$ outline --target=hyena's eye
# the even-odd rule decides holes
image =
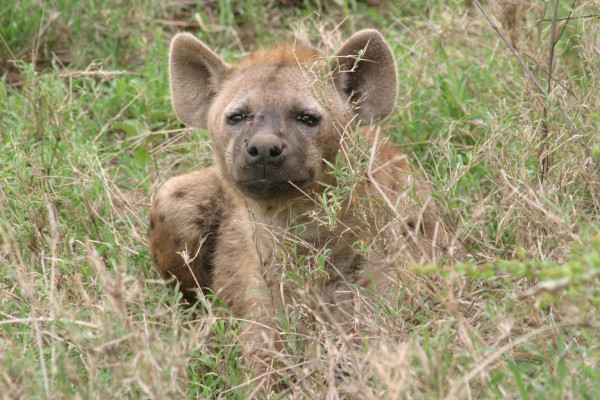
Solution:
[[[246,113],[236,113],[227,117],[227,123],[230,125],[236,125],[245,120],[249,118],[250,118],[250,114]]]
[[[308,114],[298,114],[296,118],[297,120],[310,127],[314,127],[315,126],[319,123],[320,119],[320,117]]]

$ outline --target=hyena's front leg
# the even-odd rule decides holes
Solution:
[[[264,277],[255,244],[252,238],[251,225],[241,212],[226,219],[219,234],[219,240],[215,256],[214,288],[216,296],[229,306],[235,316],[243,321],[242,331],[240,337],[240,342],[245,359],[246,366],[254,373],[256,382],[255,386],[259,392],[263,394],[268,393],[275,389],[272,371],[277,368],[277,361],[280,355],[281,345],[275,322],[277,311],[275,307],[272,294]]]
[[[277,389],[276,384],[276,376],[273,372],[281,366],[279,360],[281,356],[281,340],[274,321],[276,314],[273,304],[272,297],[262,276],[255,275],[249,281],[245,291],[244,302],[247,310],[243,315],[246,320],[243,326],[240,340],[248,368],[253,372],[256,380],[255,386],[260,393],[270,393]]]
[[[212,288],[213,257],[217,240],[218,229],[222,222],[224,211],[227,207],[221,184],[215,173],[214,168],[210,167],[202,170],[171,178],[160,189],[154,198],[150,213],[149,242],[155,263],[165,278],[176,277],[184,295],[189,300],[193,302],[197,288]]]

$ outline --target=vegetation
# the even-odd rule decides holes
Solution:
[[[211,152],[206,131],[185,129],[170,110],[167,69],[168,42],[175,32],[189,30],[233,62],[255,47],[298,35],[329,49],[355,29],[380,28],[394,49],[400,81],[396,110],[382,127],[427,174],[447,215],[459,228],[471,259],[459,265],[411,265],[400,268],[403,287],[396,302],[371,311],[378,334],[353,341],[318,324],[301,331],[287,318],[290,341],[279,378],[289,383],[279,398],[449,398],[600,398],[600,14],[600,1],[489,0],[480,7],[478,1],[433,1],[278,0],[264,1],[134,0],[128,1],[2,0],[0,18],[0,397],[5,398],[246,398],[251,391],[236,342],[237,322],[219,317],[208,304],[182,308],[179,293],[157,276],[146,244],[147,214],[154,190],[169,177],[210,164]]]

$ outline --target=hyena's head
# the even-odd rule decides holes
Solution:
[[[386,117],[392,109],[396,98],[397,87],[395,65],[391,50],[384,38],[376,31],[366,30],[354,34],[332,58],[323,58],[318,50],[303,44],[282,45],[269,50],[254,53],[237,65],[228,65],[205,45],[190,34],[179,34],[173,39],[170,51],[170,72],[172,101],[175,113],[186,124],[208,130],[212,137],[217,169],[223,178],[244,195],[258,200],[300,195],[301,191],[318,190],[319,182],[331,182],[326,161],[333,163],[339,150],[342,132],[359,120],[367,124]]]

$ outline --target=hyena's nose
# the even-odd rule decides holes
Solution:
[[[258,164],[265,164],[278,165],[282,164],[285,159],[286,153],[286,147],[281,138],[273,134],[256,134],[247,142],[245,158],[249,165]]]

